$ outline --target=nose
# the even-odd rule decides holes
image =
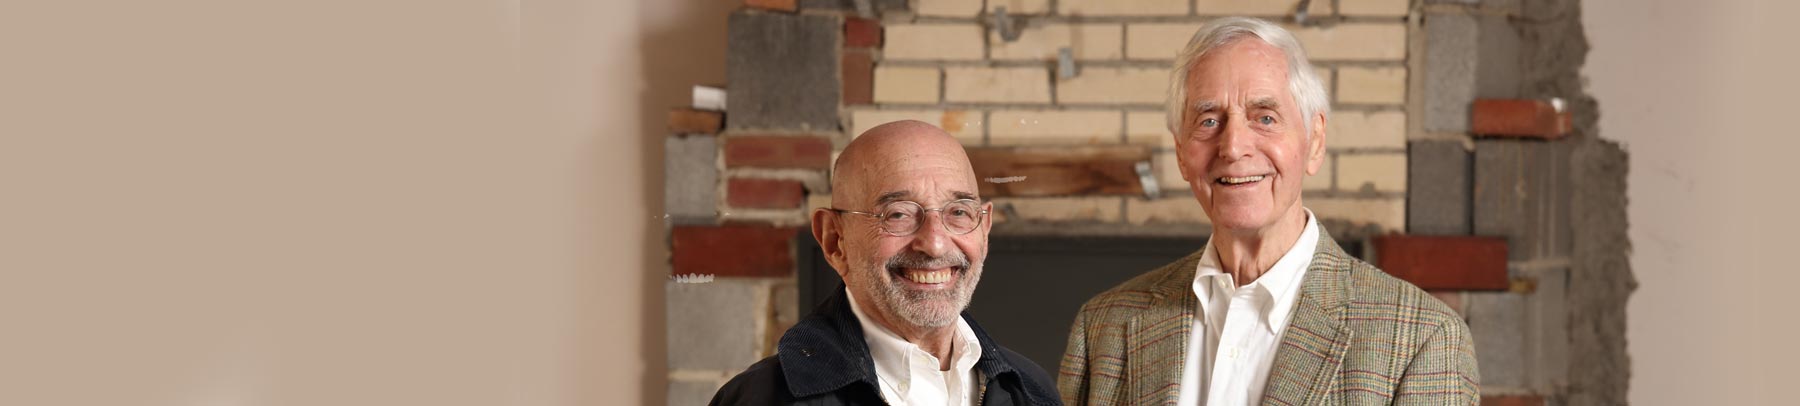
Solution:
[[[1218,157],[1229,162],[1249,157],[1254,149],[1253,139],[1255,135],[1248,127],[1248,121],[1244,119],[1234,119],[1227,122],[1217,138],[1218,146]]]
[[[942,211],[933,211],[922,212],[918,228],[912,235],[911,247],[918,252],[935,257],[944,257],[954,245],[950,235],[945,227]]]

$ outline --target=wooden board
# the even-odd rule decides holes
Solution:
[[[1144,188],[1136,168],[1139,163],[1151,161],[1151,149],[1141,146],[1074,146],[1070,147],[974,147],[967,150],[980,186],[980,193],[985,197],[1131,195],[1144,195]]]

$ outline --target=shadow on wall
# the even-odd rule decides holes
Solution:
[[[639,9],[639,19],[643,24],[639,50],[642,75],[638,103],[642,107],[635,136],[646,137],[640,144],[642,156],[655,158],[643,160],[646,180],[638,194],[655,213],[663,213],[663,137],[667,137],[665,120],[669,108],[689,105],[692,85],[724,86],[725,80],[726,32],[728,15],[740,5],[729,1],[680,0],[643,2]],[[644,245],[646,262],[652,264],[640,288],[643,293],[641,337],[644,370],[642,391],[644,404],[666,404],[668,386],[664,284],[669,274],[666,224],[658,217],[643,222],[639,233],[644,241],[655,242]],[[595,145],[594,148],[613,148],[613,145]],[[620,89],[595,89],[597,93]],[[610,127],[601,123],[602,131]]]

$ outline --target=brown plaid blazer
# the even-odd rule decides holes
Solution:
[[[1478,373],[1471,336],[1462,318],[1422,290],[1346,254],[1321,227],[1317,249],[1303,281],[1300,294],[1273,361],[1261,403],[1268,405],[1345,405],[1390,404],[1413,405],[1473,405],[1479,402]],[[1089,300],[1076,316],[1058,376],[1059,394],[1068,405],[1173,405],[1178,399],[1181,374],[1198,301],[1190,289],[1201,253],[1196,253],[1128,281]]]

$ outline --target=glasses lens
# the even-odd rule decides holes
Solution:
[[[978,208],[974,202],[966,200],[960,200],[947,204],[942,210],[943,219],[950,232],[958,234],[963,234],[974,230],[979,224],[980,220]]]
[[[883,226],[889,233],[897,235],[909,234],[915,231],[920,221],[922,207],[916,203],[908,201],[897,201],[885,205],[881,211]]]

